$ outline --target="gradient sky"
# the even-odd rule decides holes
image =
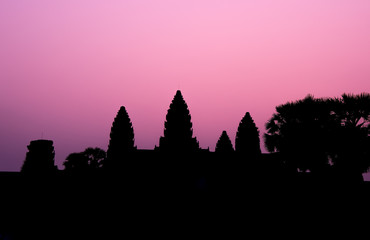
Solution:
[[[234,145],[235,135],[239,122],[246,112],[250,112],[262,134],[265,130],[264,125],[274,112],[275,106],[312,94],[316,97],[336,97],[344,93],[370,92],[370,0],[260,0],[256,1],[208,0],[127,0],[123,1],[71,0],[56,1],[44,0],[0,0],[0,7],[0,171],[19,171],[23,162],[29,141],[42,138],[54,140],[58,169],[63,169],[62,163],[69,153],[82,151],[88,147],[99,147],[107,149],[111,124],[120,106],[125,106],[133,123],[137,148],[153,149],[163,132],[165,116],[170,103],[177,89],[181,90],[191,112],[195,134],[202,148],[210,147],[212,152],[223,129],[227,131]]]

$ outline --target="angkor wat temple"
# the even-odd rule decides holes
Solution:
[[[102,238],[111,237],[121,234],[126,236],[128,232],[148,236],[147,231],[167,232],[169,228],[180,228],[175,236],[179,235],[187,223],[201,225],[205,222],[217,227],[220,219],[234,219],[237,212],[250,222],[247,228],[250,232],[257,231],[254,227],[271,228],[276,224],[282,227],[282,216],[286,218],[285,223],[304,230],[307,219],[318,216],[324,211],[331,216],[330,220],[343,219],[346,214],[362,211],[368,203],[369,186],[361,177],[324,167],[319,171],[299,171],[286,163],[285,156],[278,152],[261,154],[259,132],[250,114],[246,112],[239,124],[234,148],[226,132],[222,132],[214,150],[200,149],[198,140],[193,135],[191,118],[188,107],[180,91],[177,91],[168,111],[164,125],[164,134],[160,137],[159,145],[150,150],[136,149],[133,126],[125,107],[120,108],[112,124],[107,152],[91,148],[82,153],[72,153],[64,163],[65,169],[58,170],[54,161],[54,149],[52,140],[31,140],[25,160],[20,172],[0,173],[0,181],[2,194],[1,211],[3,218],[0,224],[0,238],[2,233],[8,233],[16,239],[24,239],[33,234],[50,239],[59,234],[68,239],[72,233],[77,237]],[[274,224],[260,224],[261,219],[269,218]],[[45,229],[51,230],[51,235],[45,234]],[[160,217],[166,219],[163,224],[159,221]],[[350,196],[350,200],[344,200],[343,196]],[[155,232],[150,232],[149,236],[155,236]],[[36,215],[39,220],[34,223]]]
[[[198,140],[193,135],[191,116],[187,105],[179,89],[175,95],[169,107],[164,125],[164,134],[160,137],[159,145],[152,149],[139,149],[135,146],[134,131],[130,118],[124,106],[120,108],[112,124],[108,149],[106,155],[100,163],[91,169],[88,162],[84,160],[82,154],[71,154],[64,163],[65,169],[59,171],[54,162],[54,151],[51,140],[39,140],[31,141],[27,155],[21,171],[25,176],[62,175],[83,176],[87,174],[97,175],[107,173],[122,177],[130,175],[142,176],[139,179],[146,179],[150,177],[152,183],[165,176],[176,177],[176,181],[163,182],[162,184],[173,184],[177,182],[188,183],[192,187],[210,188],[213,177],[220,183],[226,183],[231,176],[241,178],[237,180],[232,180],[234,185],[246,178],[252,181],[270,181],[271,179],[280,180],[287,177],[299,177],[287,169],[279,157],[279,153],[261,154],[259,132],[249,112],[247,112],[240,122],[236,136],[234,148],[227,133],[223,131],[218,141],[214,153],[208,149],[200,149]],[[222,176],[229,176],[221,180]]]
[[[51,140],[33,140],[28,147],[29,151],[20,172],[30,176],[41,175],[71,175],[100,174],[113,171],[115,175],[124,175],[143,172],[145,168],[152,169],[143,178],[150,175],[153,182],[157,177],[169,174],[184,172],[183,179],[195,175],[204,176],[208,174],[219,174],[218,178],[222,175],[236,176],[258,182],[265,181],[277,181],[291,179],[288,181],[300,181],[304,179],[311,181],[348,181],[362,182],[362,174],[351,174],[351,172],[338,171],[339,168],[329,167],[328,163],[322,164],[318,167],[309,169],[314,171],[299,170],[299,165],[288,164],[288,156],[279,152],[261,153],[259,131],[248,111],[238,125],[234,147],[226,131],[222,132],[213,153],[208,149],[200,149],[198,140],[193,135],[191,116],[187,105],[179,89],[175,95],[169,107],[164,125],[164,133],[159,140],[159,145],[152,149],[136,149],[134,131],[129,115],[124,106],[120,108],[112,124],[107,153],[100,149],[89,149],[91,153],[74,153],[67,157],[64,163],[65,169],[58,170],[54,162],[54,151]],[[305,159],[305,154],[293,155],[296,159]],[[307,152],[307,155],[314,159],[315,157]],[[85,156],[91,155],[94,159]],[[207,177],[207,182],[211,180]],[[314,149],[310,150],[315,153]]]

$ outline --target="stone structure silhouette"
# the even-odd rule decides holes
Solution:
[[[230,139],[226,131],[223,131],[217,143],[215,148],[215,152],[224,154],[229,153],[235,152],[234,151],[234,149]]]
[[[199,150],[199,144],[197,140],[193,135],[193,132],[191,118],[188,107],[182,95],[180,90],[178,90],[171,103],[166,116],[166,120],[164,126],[164,136],[160,138],[159,150],[163,152],[186,152],[190,153],[195,152]]]
[[[249,158],[253,158],[254,159],[260,156],[261,152],[259,134],[258,128],[256,126],[249,112],[246,112],[245,116],[242,119],[239,124],[238,129],[236,134],[235,145],[235,150],[239,155],[243,155]]]
[[[26,158],[20,172],[28,173],[47,174],[54,173],[57,169],[54,158],[55,158],[55,153],[53,143],[53,141],[40,139],[41,140],[37,140],[31,141],[29,145],[27,146],[28,150],[26,154]]]
[[[134,141],[134,132],[132,124],[128,114],[124,106],[121,106],[112,124],[110,135],[110,139],[107,152],[107,158],[105,163],[105,167],[112,167],[119,166],[125,158],[127,158],[130,154],[136,150],[136,147]]]

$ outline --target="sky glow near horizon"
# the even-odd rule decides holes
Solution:
[[[1,113],[0,126],[1,171],[18,171],[23,163],[29,141],[42,138],[53,140],[59,169],[63,169],[62,163],[68,154],[82,151],[88,147],[99,147],[107,150],[111,125],[120,106],[125,106],[133,124],[137,148],[153,149],[163,134],[164,123],[167,110],[177,90],[181,90],[191,112],[194,133],[202,148],[213,150],[223,130],[227,131],[233,143],[238,125],[245,112],[250,112],[262,136],[265,131],[264,125],[272,115],[277,105],[303,98],[309,93],[317,97],[338,97],[343,93],[353,93],[370,92],[370,0],[320,0],[250,1],[190,0],[178,1],[164,0],[90,1],[4,0],[0,2],[0,106]],[[264,145],[261,137],[261,146],[264,152]]]

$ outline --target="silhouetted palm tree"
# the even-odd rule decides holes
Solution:
[[[359,176],[360,179],[361,177],[360,173],[368,172],[370,165],[370,161],[369,154],[370,150],[369,145],[370,139],[369,135],[370,131],[370,94],[366,93],[362,93],[357,95],[349,94],[343,94],[341,99],[337,99],[337,108],[334,110],[337,121],[341,123],[340,127],[337,130],[334,135],[330,151],[330,156],[334,166],[339,171],[348,175]]]
[[[249,158],[256,159],[261,154],[259,134],[258,128],[256,126],[249,112],[246,112],[245,116],[242,119],[239,124],[238,129],[236,134],[235,145],[235,151],[240,155],[241,155],[245,156]]]
[[[229,137],[226,131],[223,131],[216,145],[215,152],[220,153],[230,153],[234,152],[233,146]]]
[[[267,148],[270,152],[279,151],[284,157],[287,164],[294,168],[304,170],[310,169],[314,173],[328,168],[329,164],[332,164],[334,168],[353,176],[361,176],[361,173],[366,172],[370,165],[370,159],[368,159],[369,125],[370,98],[369,94],[351,95],[343,94],[341,99],[335,98],[322,98],[316,99],[312,96],[308,96],[301,100],[284,104],[276,107],[276,112],[266,124],[267,133],[265,135],[265,143]]]
[[[343,108],[341,114],[343,116],[345,123],[346,126],[351,127],[349,126],[356,127],[365,127],[369,126],[370,120],[370,94],[368,93],[362,93],[357,95],[351,94],[343,94],[342,97],[342,102]]]
[[[166,118],[164,132],[164,136],[160,138],[159,150],[166,152],[196,152],[199,148],[199,144],[196,139],[192,137],[193,133],[191,118],[187,105],[180,91],[178,90],[171,103],[167,113]]]
[[[137,149],[134,145],[134,132],[132,124],[128,114],[124,106],[121,106],[112,124],[110,135],[110,139],[107,152],[107,159],[105,165],[108,167],[112,167],[120,165],[125,157],[126,157],[131,153]]]
[[[285,162],[290,168],[295,170],[299,169],[304,171],[308,170],[317,171],[324,168],[329,163],[325,151],[330,141],[329,136],[329,132],[334,131],[337,125],[331,113],[331,103],[322,99],[316,99],[309,95],[302,100],[287,103],[276,107],[276,112],[270,120],[266,124],[267,133],[264,135],[266,148],[271,152],[277,151],[282,153]]]

